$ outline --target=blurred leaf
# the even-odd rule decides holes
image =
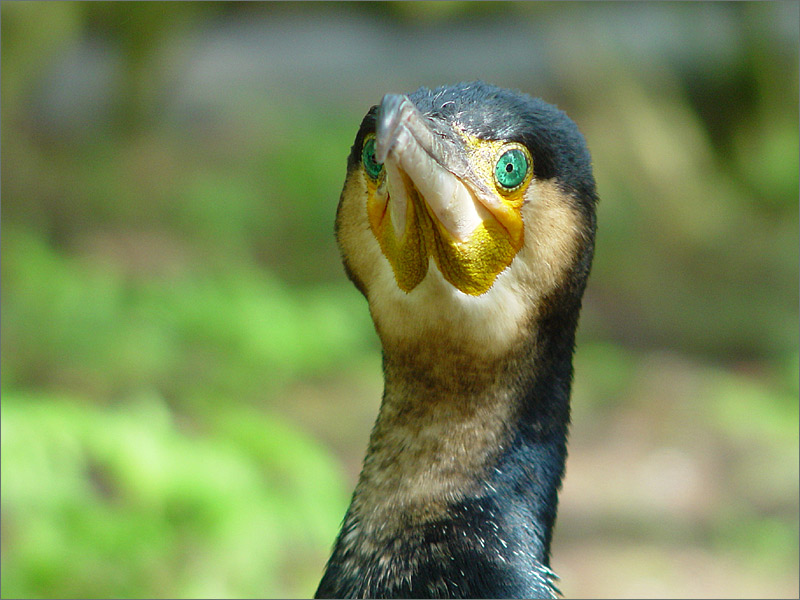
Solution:
[[[171,397],[193,397],[203,390],[246,398],[277,390],[291,377],[329,367],[365,347],[363,339],[371,328],[362,299],[344,282],[337,288],[290,290],[261,271],[245,267],[165,278],[159,276],[131,279],[114,267],[63,257],[47,248],[36,236],[7,228],[3,237],[2,281],[15,291],[4,298],[4,315],[9,319],[2,332],[3,383],[14,387],[42,385],[93,389],[99,397],[158,386]],[[42,371],[43,361],[52,367]]]
[[[114,408],[95,407],[72,399],[5,393],[2,408],[3,597],[46,597],[72,595],[84,597],[234,595],[259,595],[266,589],[303,596],[311,590],[281,587],[281,563],[311,561],[312,568],[319,569],[342,514],[347,499],[335,466],[318,446],[276,418],[223,401],[217,406],[218,421],[210,424],[211,435],[200,436],[182,429],[159,398],[147,396]]]

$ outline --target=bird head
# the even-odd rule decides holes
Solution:
[[[479,82],[434,89],[422,88],[409,95],[388,95],[363,118],[349,157],[347,174],[337,213],[336,232],[347,273],[369,301],[372,316],[385,347],[429,340],[433,335],[462,347],[467,343],[478,354],[499,354],[524,335],[548,307],[569,305],[577,314],[593,251],[596,194],[588,150],[574,123],[563,112],[540,100]]]

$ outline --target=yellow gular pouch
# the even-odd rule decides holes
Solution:
[[[433,258],[444,278],[463,293],[475,296],[481,295],[490,289],[499,273],[509,266],[519,249],[512,244],[507,231],[496,221],[487,221],[479,225],[466,242],[459,242],[453,239],[444,227],[432,217],[436,232],[432,237]]]
[[[405,227],[399,239],[388,215],[388,202],[381,202],[377,197],[377,184],[370,178],[366,176],[368,193],[367,210],[372,231],[379,243],[382,252],[391,265],[398,287],[407,293],[413,290],[426,276],[428,265],[428,253],[423,235],[423,227],[420,223],[420,212],[417,202],[407,201]]]
[[[445,280],[465,294],[478,296],[487,292],[501,272],[509,266],[525,241],[521,208],[532,177],[533,167],[529,151],[521,144],[499,140],[483,140],[457,129],[472,173],[459,180],[485,216],[465,239],[458,240],[437,217],[408,174],[400,171],[406,193],[405,227],[399,238],[388,214],[389,197],[379,199],[378,188],[387,176],[384,169],[375,179],[365,173],[368,192],[367,207],[370,225],[384,255],[391,265],[398,287],[408,294],[425,278],[431,256]],[[505,169],[524,169],[509,179]],[[508,187],[502,183],[514,183]]]

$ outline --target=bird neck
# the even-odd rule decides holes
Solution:
[[[379,415],[373,430],[366,459],[356,494],[375,504],[371,511],[384,507],[393,514],[399,510],[416,519],[428,519],[446,510],[448,501],[468,493],[477,493],[480,481],[476,475],[490,469],[501,451],[507,447],[519,407],[512,388],[503,373],[508,367],[503,360],[478,360],[453,348],[408,347],[407,351],[384,355],[385,390]],[[381,521],[389,515],[381,515]]]
[[[351,509],[358,513],[366,530],[371,522],[384,533],[398,527],[447,519],[457,504],[484,497],[525,508],[534,523],[536,558],[547,566],[560,484],[565,464],[574,329],[567,328],[565,341],[563,323],[549,331],[544,321],[532,333],[499,357],[474,356],[455,343],[413,344],[384,350],[385,391]]]
[[[490,359],[470,355],[456,345],[443,343],[384,348],[385,389],[380,412],[373,430],[360,478],[318,593],[318,597],[437,597],[556,597],[549,565],[549,547],[556,514],[557,496],[565,464],[574,327],[564,328],[563,322],[549,328],[545,322],[505,355]]]

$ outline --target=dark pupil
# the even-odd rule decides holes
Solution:
[[[508,163],[506,166],[506,171],[509,173],[513,172],[514,168],[513,164],[512,163]]]

